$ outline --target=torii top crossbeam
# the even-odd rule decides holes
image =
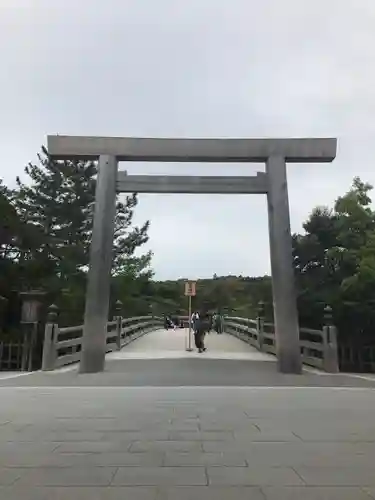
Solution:
[[[189,162],[231,162],[235,163],[254,162],[266,162],[268,158],[275,156],[283,157],[286,162],[303,163],[310,162],[332,162],[336,155],[337,140],[333,138],[307,138],[269,139],[265,138],[255,139],[235,139],[157,138],[103,137],[83,136],[48,136],[48,150],[50,155],[57,159],[80,159],[93,160],[102,155],[115,156],[118,161]]]

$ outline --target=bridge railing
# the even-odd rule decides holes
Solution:
[[[320,330],[300,327],[300,345],[302,362],[307,365],[332,373],[337,373],[339,369],[336,327],[332,325],[332,316],[330,308],[326,308],[325,313],[325,319],[326,325]],[[275,331],[275,325],[266,321],[260,316],[254,319],[240,317],[226,316],[224,319],[224,326],[225,332],[231,334],[248,343],[262,352],[276,355],[277,351]]]
[[[80,361],[81,356],[83,329],[83,325],[67,327],[59,327],[57,320],[57,306],[50,306],[48,317],[45,329],[43,349],[42,368],[43,371],[48,371]],[[106,352],[112,352],[120,349],[134,340],[149,332],[159,328],[163,325],[163,318],[156,316],[143,316],[124,318],[120,315],[116,315],[113,319],[107,323],[106,332]]]

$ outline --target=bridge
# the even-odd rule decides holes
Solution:
[[[209,499],[341,499],[362,500],[375,498],[375,479],[373,463],[375,456],[375,378],[326,371],[332,366],[332,338],[327,338],[327,331],[306,331],[305,335],[315,335],[315,340],[301,340],[300,346],[304,367],[302,375],[282,374],[277,369],[273,328],[261,318],[225,318],[225,334],[212,332],[206,335],[207,353],[187,352],[187,328],[164,330],[162,318],[147,316],[128,318],[117,317],[107,325],[106,346],[106,363],[104,372],[83,374],[78,371],[82,340],[82,326],[60,328],[52,306],[47,326],[42,371],[0,376],[0,498],[12,499],[105,499],[168,500]]]
[[[126,318],[122,316],[122,304],[118,301],[116,307],[116,314],[111,322],[107,322],[106,333],[102,340],[102,351],[108,353],[114,351],[120,351],[125,349],[127,354],[132,351],[134,341],[147,335],[147,339],[136,343],[138,350],[144,351],[153,357],[164,356],[178,357],[186,354],[187,348],[191,346],[192,332],[188,332],[189,322],[188,317],[180,316],[177,322],[185,327],[182,334],[178,329],[172,337],[169,331],[164,329],[164,318],[155,315]],[[224,355],[232,352],[253,354],[261,359],[271,359],[277,362],[277,342],[274,323],[266,322],[264,316],[264,304],[260,303],[257,318],[252,318],[225,316],[223,320],[223,336],[214,341],[213,349],[205,353],[205,357]],[[42,370],[47,372],[82,360],[83,335],[84,329],[83,325],[60,328],[57,322],[57,309],[56,305],[50,305],[44,338]],[[337,347],[336,330],[332,322],[332,316],[330,308],[326,308],[325,315],[326,324],[320,331],[301,327],[299,331],[300,356],[302,361],[306,365],[336,374],[339,370]],[[174,348],[170,349],[171,344]]]

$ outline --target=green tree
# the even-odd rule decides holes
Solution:
[[[331,265],[332,259],[329,252],[338,247],[338,235],[337,218],[333,211],[326,207],[317,207],[312,212],[309,218],[304,225],[305,235],[293,235],[293,250],[298,292],[297,296],[300,319],[302,325],[320,329],[323,318],[323,313],[325,305],[332,302],[332,295],[338,287],[340,282],[335,267]]]
[[[14,267],[11,257],[12,251],[14,248],[16,238],[18,231],[18,218],[15,210],[11,203],[10,193],[0,179],[0,274],[1,278],[0,283],[0,295],[6,295],[7,289],[13,273]]]
[[[135,277],[145,274],[150,277],[152,274],[149,268],[152,256],[152,252],[150,251],[139,256],[135,256],[135,251],[149,240],[148,231],[151,222],[147,221],[140,227],[132,227],[134,212],[138,202],[136,193],[126,196],[124,203],[120,201],[117,204],[117,213],[115,222],[114,241],[114,254],[113,275],[130,274]]]
[[[335,321],[339,329],[341,340],[350,339],[358,341],[371,337],[375,318],[373,313],[375,286],[375,259],[373,254],[375,229],[375,215],[371,207],[371,200],[369,196],[372,186],[355,177],[350,190],[344,196],[337,198],[333,211],[326,207],[314,209],[308,220],[304,225],[305,235],[294,235],[294,259],[298,289],[298,299],[301,325],[313,327],[321,327],[323,319],[323,311],[325,304],[329,304],[334,308]]]
[[[3,183],[0,178],[0,212],[1,216],[0,221],[0,244],[2,251],[4,246],[10,244],[15,235],[16,231],[16,226],[18,222],[17,214],[14,208],[11,203],[11,197],[10,192]]]
[[[89,250],[92,233],[93,213],[94,208],[97,167],[96,162],[78,161],[55,161],[49,157],[47,150],[43,148],[39,157],[39,164],[30,164],[24,169],[30,180],[24,183],[17,179],[18,187],[16,198],[16,206],[21,220],[37,229],[41,237],[37,247],[32,248],[31,257],[33,264],[33,272],[29,274],[29,286],[41,286],[57,294],[65,290],[65,304],[70,301],[80,304],[78,308],[82,309],[86,272],[89,261]],[[137,195],[133,194],[117,202],[113,251],[113,274],[117,276],[144,272],[150,264],[151,253],[135,256],[135,251],[148,240],[149,221],[139,227],[132,227],[133,213],[137,205]]]
[[[0,229],[0,264],[1,286],[3,293],[7,294],[13,288],[22,288],[22,284],[27,280],[27,273],[30,269],[32,261],[30,256],[31,250],[37,248],[41,236],[38,230],[32,225],[27,223],[20,218],[15,202],[15,194],[0,182],[0,212],[1,216]]]
[[[215,274],[212,279],[200,279],[197,283],[197,296],[192,298],[192,308],[199,310],[203,305],[214,311],[220,310],[224,313],[246,317],[256,317],[259,301],[265,302],[267,319],[271,320],[273,315],[272,304],[272,285],[270,277],[266,276],[264,277],[254,278],[231,276],[218,276]],[[184,295],[184,280],[180,280],[172,281],[163,281],[152,282],[153,293],[154,301],[158,304],[158,309],[172,314],[175,313],[187,314],[188,303],[187,299]]]
[[[354,178],[352,189],[344,196],[337,199],[335,206],[335,210],[339,217],[339,233],[340,251],[333,255],[339,263],[342,276],[340,287],[340,299],[337,304],[342,335],[359,343],[375,340],[373,330],[375,323],[375,314],[374,310],[375,300],[375,256],[373,252],[375,235],[375,214],[371,207],[371,199],[369,194],[372,189],[370,184],[362,182],[359,178]]]
[[[96,168],[93,162],[77,162],[69,161],[57,162],[50,159],[44,147],[39,157],[39,165],[30,163],[24,170],[29,177],[29,182],[23,184],[18,177],[17,209],[22,220],[36,227],[43,236],[38,247],[33,249],[32,258],[34,265],[34,273],[30,278],[32,286],[41,286],[54,291],[68,286],[68,281],[75,280],[82,275],[82,269],[88,262],[88,252],[92,222],[92,212],[95,187],[95,178]]]

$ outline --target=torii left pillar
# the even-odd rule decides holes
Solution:
[[[91,246],[84,320],[81,360],[79,369],[79,373],[96,373],[104,370],[106,347],[106,338],[110,291],[110,280],[113,252],[114,225],[116,210],[116,187],[118,164],[116,156],[102,155],[99,158],[99,164],[95,197],[94,219]]]

